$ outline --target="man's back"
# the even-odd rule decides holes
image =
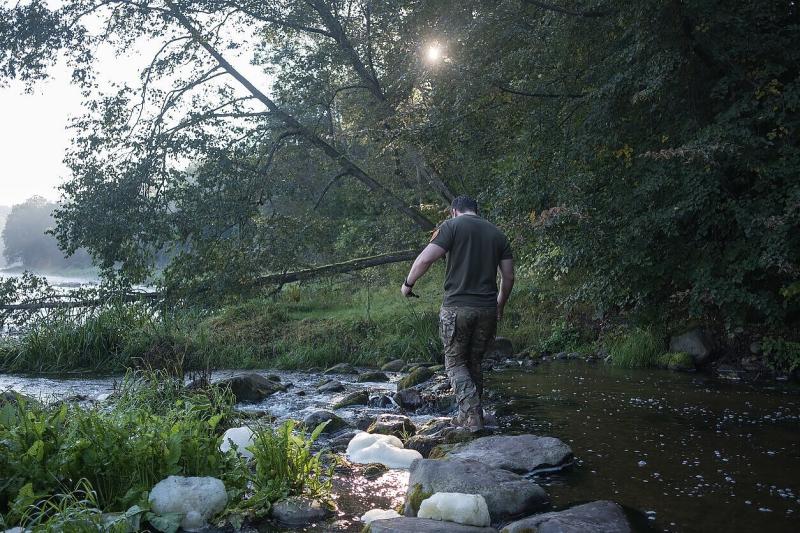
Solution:
[[[512,259],[512,254],[507,238],[495,225],[474,214],[464,214],[443,222],[431,242],[448,251],[445,284],[445,295],[443,307],[495,307],[497,303],[497,269],[502,259]]]

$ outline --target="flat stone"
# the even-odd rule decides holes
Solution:
[[[339,363],[325,370],[323,373],[327,375],[332,374],[357,374],[358,370],[354,368],[351,364],[347,363]]]
[[[606,501],[597,501],[576,506],[566,510],[536,515],[519,520],[507,525],[502,529],[502,533],[525,533],[533,531],[540,533],[628,533],[632,530],[621,507],[614,502]]]
[[[406,366],[406,362],[401,359],[397,359],[390,361],[381,366],[381,371],[390,372],[398,372],[402,370]]]
[[[231,377],[217,382],[217,385],[223,387],[229,387],[237,402],[246,403],[253,403],[258,402],[275,393],[280,392],[284,392],[286,389],[285,385],[267,378],[257,373],[248,373]]]
[[[369,533],[406,533],[410,532],[421,533],[497,533],[496,529],[489,527],[481,527],[469,526],[455,523],[429,519],[406,517],[386,519],[372,521],[368,527]]]
[[[282,524],[290,526],[300,526],[322,521],[333,515],[333,509],[317,500],[297,496],[293,496],[277,502],[271,507],[271,516]]]
[[[527,434],[514,436],[494,436],[482,437],[461,446],[449,453],[448,457],[476,460],[493,467],[500,468],[522,474],[551,469],[559,469],[571,463],[573,458],[573,453],[570,447],[557,438]]]
[[[359,375],[357,379],[358,382],[388,382],[389,378],[384,372],[377,371],[373,372],[366,372]]]
[[[404,512],[405,516],[416,516],[420,502],[436,492],[457,492],[469,494],[481,494],[486,501],[493,522],[500,523],[540,510],[548,505],[548,498],[544,490],[534,482],[517,474],[470,459],[454,459],[443,460],[423,459],[414,461],[410,467],[409,487],[405,497]]]

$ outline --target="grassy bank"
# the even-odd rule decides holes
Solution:
[[[254,460],[249,463],[233,450],[221,453],[222,434],[226,428],[240,424],[233,409],[234,399],[228,390],[211,387],[201,390],[187,390],[182,383],[164,372],[129,373],[110,405],[87,408],[65,403],[46,406],[22,397],[4,399],[0,406],[0,469],[3,473],[3,482],[0,486],[0,528],[16,526],[39,531],[129,531],[128,524],[146,521],[158,531],[174,531],[181,517],[157,515],[149,509],[148,493],[155,484],[170,475],[213,476],[223,481],[229,496],[229,506],[225,513],[239,518],[266,514],[272,503],[289,495],[302,494],[323,498],[328,496],[330,472],[322,465],[322,457],[311,453],[309,449],[314,438],[296,434],[291,423],[274,428],[254,426],[256,433],[252,449]],[[120,513],[116,527],[101,524],[102,512]]]

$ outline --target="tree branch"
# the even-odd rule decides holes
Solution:
[[[545,2],[534,0],[522,0],[523,3],[537,7],[546,10],[572,16],[587,18],[598,18],[610,16],[614,14],[614,10],[582,11],[577,11],[568,9]]]

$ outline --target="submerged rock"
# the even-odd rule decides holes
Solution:
[[[153,511],[157,514],[177,513],[183,515],[180,527],[187,531],[197,531],[206,526],[207,520],[222,511],[227,506],[228,499],[224,484],[221,480],[211,477],[192,477],[170,476],[155,485],[150,492],[149,499]]]
[[[406,365],[405,361],[401,359],[397,359],[390,361],[381,366],[380,370],[387,372],[398,372],[402,370]]]
[[[349,394],[337,402],[333,405],[333,409],[337,409],[349,406],[356,405],[367,405],[369,402],[369,391],[364,390],[358,391]]]
[[[410,532],[421,533],[497,533],[496,529],[489,527],[481,527],[471,526],[423,518],[401,517],[400,518],[384,519],[377,519],[370,523],[368,527],[369,533],[406,533]]]
[[[432,378],[434,374],[430,369],[424,366],[419,366],[413,370],[407,375],[399,380],[397,384],[397,389],[400,390],[409,388],[422,383]]]
[[[354,368],[351,364],[347,363],[339,363],[325,370],[322,374],[357,374],[358,370]]]
[[[248,426],[232,428],[225,431],[219,450],[225,453],[234,447],[239,455],[248,459],[253,458],[253,454],[248,448],[254,444],[254,432]]]
[[[282,524],[289,526],[301,526],[324,520],[333,515],[334,510],[328,505],[316,500],[299,496],[293,496],[277,502],[271,507],[271,516]]]
[[[374,371],[372,372],[366,372],[359,375],[356,382],[388,382],[389,378],[384,372],[378,371]]]
[[[328,421],[328,423],[322,433],[331,434],[350,426],[347,422],[331,411],[325,410],[317,410],[306,416],[303,420],[303,425],[306,429],[311,430],[315,429],[321,423]]]
[[[387,435],[393,435],[399,438],[406,438],[412,435],[416,432],[416,428],[412,421],[407,416],[394,414],[385,413],[378,416],[368,429],[368,433],[375,433]]]
[[[555,468],[561,468],[571,463],[573,458],[572,449],[557,438],[527,434],[514,436],[494,436],[482,437],[460,446],[449,453],[447,457],[476,460],[491,466],[522,474]]]
[[[275,393],[286,391],[286,386],[276,381],[270,380],[259,374],[255,373],[248,373],[221,380],[216,384],[222,387],[229,387],[237,402],[248,403],[253,403],[258,402]]]
[[[503,522],[541,509],[548,504],[548,498],[544,490],[534,482],[511,472],[469,459],[453,459],[443,460],[421,459],[413,462],[410,468],[409,486],[404,503],[404,515],[415,517],[423,500],[438,492],[457,492],[482,495],[486,502],[492,521]]]
[[[491,521],[487,505],[485,499],[480,494],[448,493],[437,493],[422,501],[417,516],[421,518],[428,518],[447,521],[465,525],[485,527],[490,525]]]
[[[408,468],[413,461],[422,458],[418,451],[405,449],[401,441],[396,437],[390,435],[372,434],[363,432],[356,435],[349,443],[346,452],[350,461],[361,464],[378,463],[382,464],[389,468]]]
[[[529,517],[513,522],[502,529],[502,533],[526,533],[531,531],[559,533],[629,533],[631,528],[623,511],[620,506],[613,502],[607,501],[598,501],[580,505],[562,511],[546,513]]]

